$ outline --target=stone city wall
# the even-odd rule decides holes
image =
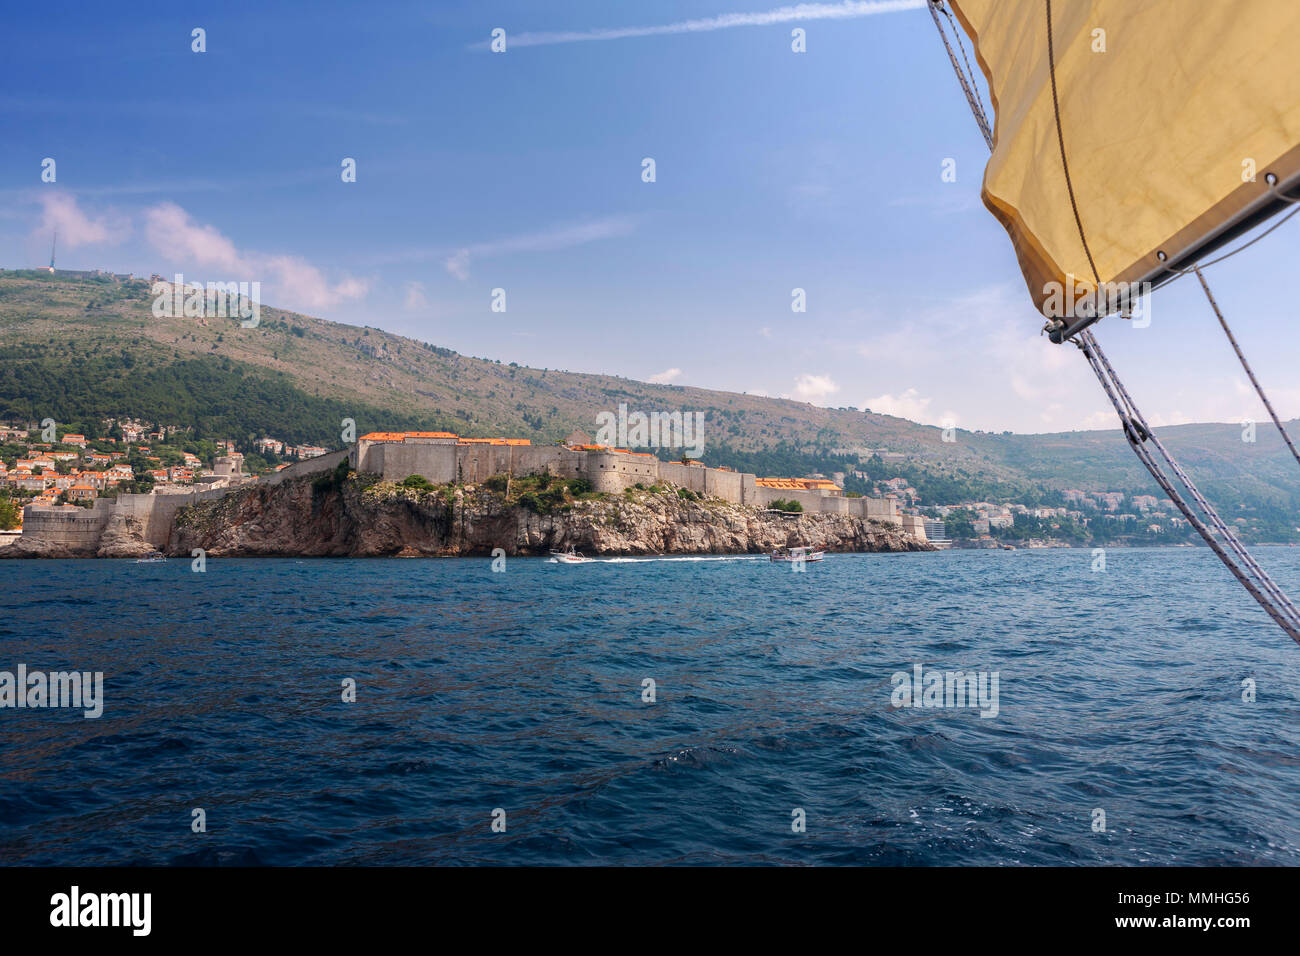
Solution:
[[[660,460],[652,456],[606,450],[591,451],[562,446],[521,446],[455,443],[448,439],[408,439],[402,442],[361,440],[354,447],[349,461],[356,470],[380,475],[383,479],[399,482],[416,473],[437,484],[459,481],[478,484],[493,475],[547,472],[565,478],[587,478],[595,491],[618,494],[637,484],[648,485],[661,481],[739,504],[763,507],[778,499],[799,501],[806,512],[845,514],[900,525],[900,519],[894,499],[850,498],[821,492],[775,489],[758,486],[755,475],[727,470]]]

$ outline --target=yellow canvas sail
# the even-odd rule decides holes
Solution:
[[[973,43],[995,107],[994,147],[983,182],[983,199],[1010,234],[1035,305],[1053,315],[1052,289],[1063,286],[1154,281],[1282,207],[1265,176],[1276,176],[1279,189],[1293,191],[1300,178],[1300,0],[947,0]]]

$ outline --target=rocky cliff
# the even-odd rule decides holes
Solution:
[[[166,551],[187,557],[195,547],[215,556],[436,556],[487,555],[499,547],[509,554],[543,554],[572,546],[588,554],[759,553],[783,546],[806,545],[831,551],[911,551],[932,549],[892,526],[845,515],[823,514],[781,516],[715,499],[687,496],[675,489],[635,489],[618,496],[591,496],[528,507],[485,487],[444,486],[421,491],[356,475],[346,478],[298,479],[270,487],[253,486],[184,510],[178,516]]]

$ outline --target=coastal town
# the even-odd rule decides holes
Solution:
[[[313,444],[294,444],[272,436],[249,436],[243,440],[195,438],[192,428],[122,418],[64,426],[48,422],[0,424],[0,533],[11,539],[21,532],[26,508],[91,509],[99,499],[114,499],[119,495],[186,495],[235,487],[266,479],[296,463],[325,456],[331,449]],[[1059,492],[1060,507],[1004,501],[928,502],[906,478],[856,471],[786,477],[755,477],[749,502],[777,511],[858,510],[853,499],[863,498],[862,513],[900,525],[906,533],[939,549],[1079,546],[1098,543],[1178,544],[1185,542],[1189,529],[1170,501],[1150,495],[1068,489]],[[371,467],[361,456],[368,447],[396,442],[453,446],[474,456],[492,447],[526,450],[547,468],[554,454],[518,438],[468,438],[448,432],[378,432],[362,435],[354,466]],[[651,454],[596,445],[580,431],[555,446],[586,455],[610,454],[608,466],[636,476],[638,459],[655,465],[655,471],[699,462],[662,463]],[[728,468],[702,470],[715,473],[713,488],[729,482]],[[440,477],[448,481],[464,479],[463,463]]]
[[[326,455],[327,448],[305,444],[296,446],[271,438],[258,438],[249,443],[247,455],[231,439],[195,440],[187,429],[122,419],[74,428],[34,423],[0,425],[0,533],[21,533],[25,507],[90,508],[97,499],[114,498],[120,493],[168,495],[232,487],[284,469],[294,462]]]

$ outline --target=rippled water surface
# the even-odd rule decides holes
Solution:
[[[0,669],[104,671],[106,710],[98,721],[64,710],[0,710],[0,861],[11,864],[781,863],[790,864],[1300,864],[1300,649],[1261,613],[1205,549],[1110,550],[1106,573],[1092,573],[1089,551],[834,555],[800,574],[755,558],[627,560],[568,566],[521,558],[494,574],[487,560],[211,560],[202,575],[185,562],[0,562]],[[999,672],[999,715],[985,720],[973,709],[891,709],[891,674],[924,667]],[[1292,591],[1300,589],[1300,549],[1260,549],[1261,561]],[[208,833],[191,833],[192,808],[206,810]],[[341,681],[356,679],[357,703],[341,702]],[[791,832],[793,809],[806,812],[807,833]],[[506,811],[506,833],[491,831],[493,809]],[[1242,702],[1244,679],[1256,681],[1257,701]],[[641,701],[645,678],[655,681],[657,702]],[[1106,832],[1093,832],[1093,809],[1106,811]]]

